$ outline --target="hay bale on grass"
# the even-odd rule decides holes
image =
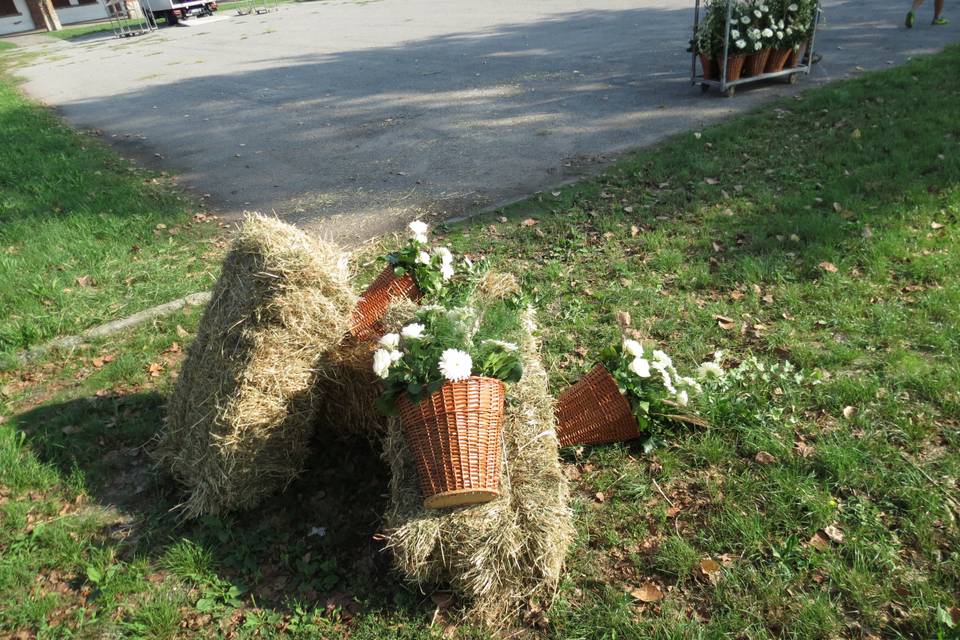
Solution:
[[[423,509],[414,467],[397,420],[392,420],[387,430],[384,456],[392,470],[390,511],[386,514],[387,546],[392,550],[395,566],[412,581],[422,585],[449,586],[469,601],[466,619],[494,626],[508,624],[529,600],[540,601],[550,600],[558,582],[566,553],[574,534],[570,512],[568,483],[560,467],[554,424],[554,403],[548,391],[548,379],[540,359],[537,341],[534,337],[532,311],[525,321],[524,374],[521,381],[508,387],[503,433],[506,457],[501,484],[501,496],[489,503],[453,510],[436,511]]]
[[[167,424],[156,449],[157,458],[190,493],[182,508],[186,517],[256,506],[263,498],[291,482],[302,469],[313,427],[317,397],[315,384],[319,357],[340,342],[347,330],[356,297],[350,286],[347,256],[335,245],[310,238],[303,232],[276,219],[251,214],[236,235],[168,404]]]

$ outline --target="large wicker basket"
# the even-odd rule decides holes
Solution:
[[[561,446],[601,444],[631,440],[639,436],[638,426],[629,402],[620,392],[617,383],[602,364],[598,365],[559,397],[556,410],[558,439]]]
[[[380,322],[392,300],[405,297],[415,302],[419,301],[422,295],[409,273],[399,277],[394,274],[393,267],[388,265],[378,276],[362,295],[353,312],[350,333],[357,340],[365,340],[378,337],[384,333],[384,328]]]
[[[501,451],[500,446],[504,407],[504,385],[500,380],[482,377],[472,377],[459,382],[449,382],[428,397],[414,405],[404,394],[397,402],[404,435],[416,465],[425,508],[441,508],[488,502],[498,496],[501,467]]]

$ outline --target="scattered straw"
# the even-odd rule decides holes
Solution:
[[[397,568],[410,580],[424,586],[450,586],[468,601],[466,619],[498,627],[509,624],[529,601],[549,601],[556,589],[566,553],[574,534],[568,503],[568,485],[558,460],[553,401],[548,392],[548,378],[540,360],[531,310],[524,324],[524,375],[521,381],[508,387],[504,427],[504,449],[506,457],[499,498],[489,503],[458,509],[438,511],[424,510],[418,488],[415,471],[398,422],[392,419],[386,433],[384,456],[392,468],[391,505],[386,516],[387,539]]]
[[[272,218],[250,215],[236,236],[168,404],[167,424],[156,451],[157,458],[190,492],[182,507],[185,517],[251,507],[295,478],[302,469],[314,423],[316,363],[321,355],[339,342],[346,332],[356,297],[351,291],[346,257],[337,246],[313,239],[297,229]]]

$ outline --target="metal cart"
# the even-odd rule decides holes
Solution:
[[[150,9],[137,0],[109,0],[106,5],[114,36],[118,38],[126,38],[146,34],[157,29],[155,17]]]
[[[264,14],[273,11],[279,11],[279,0],[249,0],[246,7],[237,6],[236,13],[239,16],[254,14]]]
[[[727,72],[728,56],[730,49],[730,39],[731,21],[734,2],[727,2],[726,27],[723,46],[723,54],[719,80],[709,79],[697,74],[697,63],[698,53],[695,46],[692,47],[691,85],[695,85],[699,83],[704,93],[712,86],[716,87],[728,97],[732,97],[735,93],[737,86],[775,78],[783,78],[790,84],[796,84],[798,74],[809,74],[811,70],[811,64],[802,64],[776,72],[766,73],[745,77],[732,81],[727,81]],[[809,41],[807,47],[807,59],[813,61],[816,29],[820,19],[821,10],[818,2],[813,14]],[[700,22],[701,0],[696,0],[695,4],[693,28],[693,42],[696,42]]]

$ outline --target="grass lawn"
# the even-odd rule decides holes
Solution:
[[[8,41],[0,40],[0,52],[7,51],[16,48],[16,45]]]
[[[217,223],[204,222],[197,204],[188,201],[167,177],[141,170],[122,160],[92,135],[74,133],[49,111],[23,98],[11,80],[0,75],[0,306],[0,358],[60,335],[72,334],[89,327],[209,287],[215,275],[211,255],[218,253],[213,232]],[[0,56],[0,74],[5,61]]]
[[[603,175],[442,231],[448,244],[517,273],[541,314],[547,366],[557,391],[589,369],[600,350],[616,339],[615,312],[629,310],[637,333],[669,350],[681,370],[691,369],[721,349],[731,363],[757,361],[735,392],[701,406],[712,426],[660,434],[650,454],[638,443],[563,452],[573,484],[578,537],[545,635],[557,638],[955,638],[960,615],[960,491],[960,123],[955,116],[960,93],[960,47],[907,65],[816,90],[627,157]],[[39,637],[278,637],[425,638],[443,635],[430,597],[397,581],[375,537],[387,478],[376,453],[360,443],[320,446],[307,476],[270,504],[252,513],[181,522],[169,511],[178,501],[176,488],[150,468],[143,446],[162,424],[162,399],[200,312],[192,308],[122,338],[1,375],[5,403],[0,423],[0,611],[0,633],[33,632]],[[155,217],[142,224],[141,257],[185,240],[153,235]],[[638,597],[653,582],[664,598],[646,603]],[[44,263],[35,260],[15,271],[20,280]],[[482,630],[459,628],[459,637],[488,637]],[[3,304],[38,305],[24,293]],[[803,373],[782,373],[787,359]],[[200,254],[197,270],[215,270]],[[93,275],[119,286],[107,270]],[[94,269],[71,270],[71,280]]]

